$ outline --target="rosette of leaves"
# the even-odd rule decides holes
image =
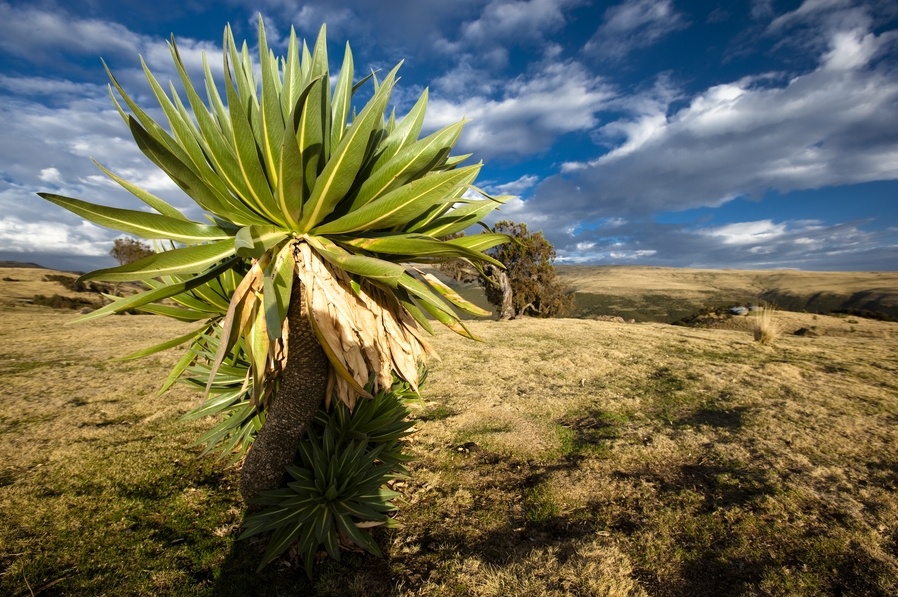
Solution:
[[[360,548],[378,556],[383,555],[368,529],[377,526],[393,526],[397,523],[390,515],[398,509],[391,501],[401,495],[385,486],[389,480],[405,477],[407,472],[403,464],[409,457],[402,452],[404,439],[413,424],[408,419],[407,399],[417,395],[406,381],[396,379],[392,387],[375,393],[373,399],[359,402],[352,411],[342,401],[329,410],[322,405],[300,444],[295,463],[287,468],[291,481],[284,488],[262,492],[255,502],[268,507],[247,517],[241,539],[270,531],[272,535],[259,567],[260,570],[295,543],[307,573],[312,574],[316,553],[323,547],[332,558],[340,560],[340,547]]]
[[[196,90],[172,38],[170,49],[183,92],[172,83],[167,92],[145,64],[143,70],[169,126],[160,125],[129,96],[110,72],[110,95],[140,149],[194,201],[207,222],[194,221],[167,202],[100,166],[103,172],[147,205],[151,211],[115,208],[48,193],[39,195],[93,222],[145,239],[171,241],[173,247],[129,264],[86,274],[83,280],[142,281],[150,288],[80,318],[84,320],[136,308],[161,310],[170,297],[190,302],[191,293],[208,293],[217,283],[224,292],[214,306],[172,307],[192,312],[166,313],[202,322],[197,331],[159,346],[190,344],[188,361],[214,345],[197,338],[217,338],[205,377],[207,397],[234,376],[227,363],[244,357],[247,367],[242,387],[251,388],[251,401],[265,416],[242,466],[241,491],[248,502],[261,491],[276,488],[320,402],[334,396],[348,407],[391,386],[394,374],[416,390],[420,363],[431,351],[424,336],[434,320],[468,337],[457,309],[480,316],[488,315],[409,262],[434,263],[455,259],[500,265],[483,252],[510,239],[501,233],[442,240],[478,222],[505,200],[481,193],[473,185],[481,164],[464,165],[467,156],[451,155],[464,123],[456,123],[420,138],[427,102],[426,90],[402,119],[387,111],[399,65],[381,79],[373,74],[355,82],[352,52],[347,44],[342,65],[332,88],[324,26],[311,52],[291,31],[286,57],[278,58],[269,50],[260,19],[258,63],[254,61],[245,42],[239,49],[228,26],[223,43],[224,98],[204,56],[205,102]],[[354,92],[368,81],[374,86],[369,101],[354,109]],[[226,285],[216,282],[234,275]]]

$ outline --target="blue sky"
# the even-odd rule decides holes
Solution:
[[[527,223],[555,244],[560,262],[718,268],[793,268],[815,270],[895,270],[898,266],[898,4],[890,0],[720,1],[628,0],[610,3],[573,0],[399,0],[384,4],[360,0],[292,0],[0,1],[0,259],[35,261],[47,266],[81,270],[109,264],[108,252],[116,233],[86,223],[34,195],[45,190],[121,207],[138,205],[93,167],[90,158],[187,210],[191,204],[138,151],[108,97],[101,56],[127,90],[146,108],[155,105],[138,65],[141,54],[159,79],[175,78],[165,41],[174,33],[185,61],[198,73],[202,51],[218,66],[223,27],[230,22],[236,37],[255,47],[258,13],[264,15],[270,46],[282,54],[291,25],[311,44],[326,21],[334,74],[346,42],[352,45],[357,73],[387,69],[404,59],[393,101],[398,114],[408,110],[425,87],[429,88],[428,129],[470,118],[458,147],[485,162],[478,184],[493,192],[517,195],[498,216]]]

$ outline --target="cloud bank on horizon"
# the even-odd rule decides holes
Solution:
[[[189,70],[200,74],[204,51],[220,76],[220,33],[227,22],[252,48],[259,11],[264,16],[271,46],[284,52],[291,24],[309,41],[326,22],[333,60],[339,60],[346,39],[352,44],[358,73],[404,63],[393,102],[401,115],[426,86],[430,92],[427,126],[432,128],[469,118],[458,148],[486,161],[479,183],[490,191],[517,195],[498,216],[544,230],[563,263],[630,264],[701,267],[895,270],[898,261],[898,4],[873,0],[752,1],[700,8],[672,0],[629,0],[601,3],[578,0],[398,0],[385,12],[362,0],[258,1],[115,3],[104,0],[27,2],[0,0],[0,117],[5,124],[0,147],[0,259],[18,259],[76,270],[105,265],[116,232],[96,227],[36,197],[35,192],[48,191],[120,206],[139,205],[93,165],[90,159],[186,210],[194,209],[173,184],[140,154],[109,98],[100,56],[145,109],[156,105],[139,65],[141,55],[161,82],[176,78],[165,42],[173,32]]]

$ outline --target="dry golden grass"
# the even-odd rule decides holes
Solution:
[[[791,270],[704,270],[700,269],[630,266],[563,266],[558,268],[560,277],[578,291],[628,296],[643,294],[668,293],[672,296],[695,298],[725,290],[731,290],[751,295],[770,289],[779,289],[796,294],[806,294],[824,292],[842,295],[848,295],[872,289],[881,289],[893,298],[890,304],[898,306],[898,272],[815,272]]]
[[[758,309],[754,315],[755,323],[755,327],[753,331],[753,336],[756,342],[763,346],[772,346],[781,335],[782,329],[777,317],[775,308],[767,306]]]
[[[226,470],[186,447],[210,422],[181,423],[177,419],[198,397],[180,388],[159,399],[154,391],[178,355],[173,352],[134,362],[114,362],[114,357],[186,331],[189,325],[151,316],[120,316],[81,326],[66,326],[74,314],[27,305],[13,294],[48,293],[49,288],[13,290],[17,282],[0,282],[0,368],[5,391],[0,402],[0,565],[0,594],[169,595],[626,595],[895,595],[898,587],[898,324],[778,311],[783,333],[772,346],[759,351],[751,333],[752,317],[740,318],[737,330],[560,319],[470,323],[485,343],[468,342],[443,329],[433,340],[443,360],[433,364],[411,443],[413,476],[396,488],[404,494],[400,529],[378,532],[385,560],[348,554],[342,563],[326,562],[311,582],[287,560],[254,574],[264,544],[235,541],[241,515],[234,470]],[[816,325],[819,337],[798,337],[793,330]],[[7,276],[25,278],[20,269]]]
[[[762,302],[775,305],[785,310],[827,313],[840,310],[861,310],[879,313],[894,321],[898,320],[898,272],[808,272],[788,270],[759,271],[739,270],[705,270],[676,268],[613,266],[607,267],[585,266],[560,266],[559,278],[577,293],[577,312],[584,315],[618,315],[643,321],[672,322],[706,308]]]
[[[451,477],[443,466],[429,484],[462,488],[475,494],[468,526],[504,538],[508,533],[507,520],[482,521],[485,502],[511,500],[519,520],[547,515],[529,537],[552,545],[551,537],[603,536],[603,545],[623,550],[648,594],[762,594],[766,585],[773,594],[836,594],[842,589],[854,594],[887,594],[898,586],[898,562],[895,541],[898,524],[898,500],[894,498],[898,409],[898,325],[875,322],[888,337],[872,338],[782,336],[770,352],[757,354],[750,335],[740,331],[687,329],[653,324],[630,325],[564,320],[473,325],[487,339],[486,346],[466,345],[443,333],[436,345],[447,357],[434,371],[428,398],[454,415],[422,428],[416,438],[424,455],[466,446],[463,458],[476,472],[468,472],[460,463]],[[528,487],[545,486],[539,497],[551,505],[527,504]],[[512,546],[504,556],[514,562],[527,556]],[[839,573],[814,567],[828,557]],[[840,573],[868,579],[869,585],[854,584]],[[502,476],[513,490],[497,490]],[[478,465],[491,465],[487,474]]]
[[[58,283],[44,280],[45,276],[54,274],[61,275],[63,273],[52,270],[32,268],[0,268],[0,307],[5,309],[26,305],[35,295],[42,294],[48,296],[55,294],[62,294],[68,296],[85,298],[91,300],[96,299],[96,295],[91,293],[71,293]]]

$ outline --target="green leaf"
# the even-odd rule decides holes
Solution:
[[[427,283],[443,297],[455,306],[465,312],[479,317],[488,317],[493,313],[489,312],[468,301],[450,287],[431,274],[419,272]]]
[[[303,201],[309,192],[307,189],[308,183],[305,179],[304,155],[300,145],[299,135],[303,123],[304,113],[308,106],[310,95],[315,86],[309,84],[298,97],[287,119],[286,128],[282,137],[282,145],[277,166],[278,170],[278,183],[276,195],[280,210],[288,225],[295,231],[299,231],[299,220],[301,216]],[[317,160],[310,155],[306,155],[311,162]]]
[[[179,149],[185,155],[180,159],[200,177],[208,181],[209,177],[204,175],[204,171],[208,171],[209,167],[202,150],[197,141],[196,133],[192,123],[184,119],[162,88],[141,57],[141,63],[145,76],[151,87],[161,108],[167,117]],[[178,98],[175,89],[172,85],[172,96]],[[189,158],[190,164],[185,161],[184,157]]]
[[[447,199],[459,186],[468,184],[476,176],[481,166],[478,165],[447,172],[436,172],[402,186],[342,217],[313,229],[314,234],[341,234],[369,230],[388,229],[406,224],[432,206]]]
[[[172,297],[173,301],[188,309],[207,313],[208,317],[223,315],[228,309],[228,299],[224,298],[229,292],[222,287],[222,278],[230,278],[233,274],[233,270],[228,270],[219,277],[207,283],[192,290],[188,293],[183,293]],[[182,277],[172,276],[165,276],[158,279],[145,280],[144,283],[153,288],[157,288],[182,281]],[[233,288],[236,284],[229,286]]]
[[[237,223],[267,223],[257,214],[241,203],[231,192],[240,197],[249,196],[250,192],[243,178],[236,175],[240,171],[234,151],[227,140],[233,136],[229,114],[222,103],[204,55],[203,59],[210,104],[214,106],[217,122],[213,118],[194,89],[178,53],[177,47],[172,39],[170,49],[202,135],[198,138],[215,171],[207,175],[206,181],[215,188],[218,195],[233,211],[242,216],[244,220],[231,220]]]
[[[249,120],[253,121],[253,113],[258,114],[258,105],[256,95],[257,86],[253,74],[253,66],[249,57],[247,45],[245,41],[238,55],[237,48],[230,25],[225,27],[224,42],[223,62],[226,84],[236,82],[238,101],[238,107],[242,109]],[[229,109],[233,108],[229,99],[228,104]]]
[[[172,300],[188,309],[207,313],[209,317],[221,315],[227,312],[229,301],[224,297],[230,293],[222,288],[221,277],[209,282],[186,293],[175,296]],[[164,277],[157,280],[148,280],[143,282],[154,288],[181,281],[179,277]],[[225,276],[232,274],[233,270],[229,270],[222,275]]]
[[[454,332],[464,337],[478,341],[482,341],[482,339],[474,335],[457,317],[449,315],[443,310],[437,307],[433,302],[426,301],[421,302],[423,308],[442,324]]]
[[[282,337],[283,322],[286,318],[294,279],[295,258],[292,245],[288,244],[280,253],[275,261],[266,273],[263,282],[263,305],[269,338],[272,342]]]
[[[76,199],[48,193],[37,193],[41,197],[70,211],[93,223],[148,239],[167,239],[186,244],[193,244],[230,238],[230,234],[221,228],[173,218],[168,216],[140,211],[101,206]]]
[[[263,129],[263,140],[262,151],[272,187],[276,188],[280,184],[278,176],[278,167],[285,129],[284,118],[279,99],[278,79],[277,62],[269,50],[265,34],[263,21],[260,13],[258,26],[259,44],[259,56],[262,79],[262,88],[261,121]]]
[[[264,567],[282,553],[293,543],[303,530],[304,523],[298,523],[292,527],[282,527],[271,538],[265,553],[256,572],[260,572]]]
[[[483,233],[479,234],[466,236],[445,241],[446,243],[463,247],[478,252],[482,252],[502,244],[514,242],[514,238],[509,235],[500,233]]]
[[[149,206],[163,215],[173,218],[188,221],[188,219],[178,210],[163,200],[118,176],[104,167],[99,162],[92,160],[97,167],[105,174],[124,188],[140,199]]]
[[[195,358],[192,352],[188,350],[179,360],[170,372],[155,396],[160,396],[166,392],[171,387],[193,360]]]
[[[181,321],[188,322],[207,320],[210,318],[210,314],[207,312],[171,306],[170,305],[150,304],[138,308],[140,311],[152,314],[161,315]]]
[[[226,270],[234,265],[236,258],[232,257],[199,275],[179,283],[135,294],[105,306],[97,310],[75,319],[72,323],[78,323],[135,308],[180,294],[205,283],[219,275]]]
[[[472,153],[471,153],[448,157],[441,166],[438,167],[441,169],[451,169],[456,167],[461,163],[465,161],[473,155]]]
[[[93,271],[81,276],[79,280],[97,280],[113,282],[143,280],[168,275],[199,274],[218,263],[233,257],[235,253],[234,242],[228,239],[205,244],[181,248],[154,254],[131,263],[118,267]]]
[[[330,144],[332,124],[329,63],[326,38],[326,25],[322,24],[312,53],[308,58],[304,57],[304,63],[308,63],[308,70],[307,75],[310,81],[319,77],[325,82],[321,96],[320,114],[321,132],[321,153],[322,163],[328,160],[333,149]]]
[[[436,214],[432,217],[424,218],[408,227],[407,231],[425,233],[436,238],[440,238],[462,231],[479,222],[487,215],[502,205],[506,197],[499,197],[469,203],[460,206],[452,207],[441,213]]]
[[[236,224],[241,225],[252,223],[270,223],[244,208],[237,208],[229,202],[227,209],[218,194],[186,165],[173,154],[149,135],[136,120],[130,118],[131,131],[141,151],[166,173],[189,196],[201,207],[212,213],[217,214]]]
[[[278,184],[276,195],[279,207],[288,227],[294,231],[300,231],[299,220],[302,211],[304,182],[302,157],[297,143],[295,134],[289,130],[285,132],[277,166]]]
[[[161,352],[180,345],[194,339],[208,328],[208,323],[198,329],[185,334],[150,347],[148,347],[118,358],[117,360],[133,360]]]
[[[120,106],[116,105],[131,129],[132,134],[142,152],[161,168],[192,198],[202,207],[214,213],[222,213],[221,203],[229,205],[232,211],[230,219],[236,223],[242,223],[244,217],[246,223],[252,223],[256,216],[231,199],[230,195],[219,179],[206,164],[202,157],[195,152],[192,159],[181,145],[157,124],[131,100],[106,68],[111,80],[134,113],[137,119],[124,113]],[[198,109],[191,97],[191,103],[201,123],[205,110],[202,106]],[[186,74],[181,75],[188,93],[192,92],[192,85]],[[180,70],[184,70],[173,44],[172,51]],[[219,102],[213,83],[211,97],[215,97]],[[207,70],[207,87],[212,74]],[[229,123],[225,121],[221,124],[230,131]],[[209,131],[204,131],[204,135],[208,136]]]
[[[324,535],[323,543],[328,554],[332,558],[336,561],[340,561],[340,551],[337,539],[336,530],[330,516],[328,516],[328,522],[330,526],[327,529]]]
[[[406,275],[405,268],[398,264],[367,256],[350,253],[324,238],[309,237],[309,242],[326,260],[335,266],[346,271],[395,288],[402,276]]]
[[[433,335],[434,331],[427,317],[414,301],[408,292],[400,287],[396,287],[392,292],[400,304],[412,317],[417,323],[423,329],[429,334]]]
[[[253,209],[271,223],[285,225],[272,194],[271,187],[259,159],[259,152],[250,116],[245,113],[241,100],[229,74],[225,81],[225,86],[232,129],[230,143],[235,152],[238,168],[249,194],[243,198]],[[235,73],[243,72],[238,64],[234,64]],[[239,83],[245,79],[241,76],[234,75]]]
[[[311,80],[308,86],[308,95],[304,102],[296,135],[303,166],[303,185],[302,204],[304,209],[326,158],[324,136],[326,121],[327,100],[329,96],[327,78],[320,77]],[[300,214],[300,222],[299,229],[302,229],[302,218]]]
[[[198,407],[183,415],[180,420],[187,421],[194,420],[208,416],[222,413],[235,403],[245,399],[245,393],[242,388],[212,395]]]
[[[331,512],[324,508],[319,508],[317,515],[312,521],[312,525],[314,530],[314,535],[319,543],[325,543],[327,540],[327,535],[334,532],[334,525]]]
[[[246,342],[246,352],[252,364],[253,386],[253,393],[254,403],[261,404],[262,392],[265,381],[270,344],[266,326],[264,309],[256,307],[256,314],[248,331],[244,331]]]
[[[472,339],[479,340],[461,323],[456,315],[444,301],[431,291],[429,287],[422,282],[407,274],[400,281],[400,286],[417,298],[423,308],[442,324],[458,334]]]
[[[335,88],[332,104],[332,121],[330,147],[337,147],[342,139],[348,119],[352,90],[352,82],[354,71],[353,59],[349,43],[347,42],[344,54],[344,59]]]
[[[298,53],[298,43],[296,35],[295,28],[291,25],[286,57],[282,59],[283,80],[281,102],[282,100],[282,111],[285,121],[288,121],[288,117],[296,103],[303,86]]]
[[[158,143],[166,147],[169,152],[180,152],[180,148],[171,135],[161,127],[144,111],[140,108],[124,90],[112,73],[105,61],[102,61],[106,72],[113,86],[134,114],[133,117],[124,112],[115,97],[110,86],[110,96],[124,121],[130,125],[130,121],[135,118],[139,121],[146,130],[148,135],[152,136]]]
[[[288,233],[281,228],[274,226],[247,226],[240,229],[234,238],[234,246],[237,255],[244,258],[259,258],[262,254],[276,245],[288,237]]]
[[[490,262],[498,267],[504,267],[500,262],[489,256],[460,245],[437,240],[427,235],[417,234],[387,234],[383,236],[347,240],[335,239],[346,245],[370,252],[402,257],[409,261],[426,260],[430,259],[441,261],[463,258]]]
[[[373,165],[373,171],[377,171],[395,156],[399,151],[417,140],[423,125],[429,94],[429,90],[425,88],[416,103],[403,119],[400,124],[391,131],[379,148],[379,153]]]
[[[341,532],[345,535],[357,545],[365,549],[371,553],[375,553],[376,546],[361,532],[359,528],[355,526],[348,515],[335,515],[337,525]]]
[[[329,215],[350,189],[363,163],[371,136],[381,124],[383,115],[399,65],[397,65],[386,79],[383,85],[354,120],[338,146],[333,152],[316,182],[309,200],[303,207],[302,221],[300,223],[301,230],[311,229]]]
[[[222,101],[220,96],[205,53],[202,55],[205,89],[211,111],[214,117],[213,122],[225,139],[230,135],[230,123],[227,110]],[[194,115],[199,115],[194,107]]]
[[[352,209],[356,209],[424,172],[429,172],[433,166],[447,155],[460,135],[464,122],[460,122],[443,129],[406,147],[379,168],[374,170],[371,175],[363,184],[353,201]]]
[[[312,58],[305,39],[303,39],[301,53],[301,60],[300,64],[304,79],[302,85],[306,85],[311,78],[311,70]],[[321,26],[324,27],[325,23]],[[319,36],[320,38],[320,31]]]

